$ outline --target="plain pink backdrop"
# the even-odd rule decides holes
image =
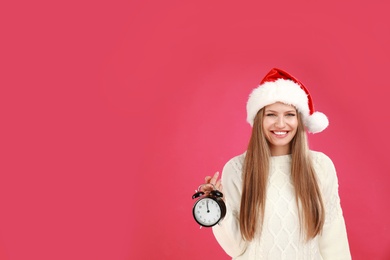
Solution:
[[[297,77],[310,89],[316,108],[328,115],[331,124],[325,132],[309,136],[311,149],[323,151],[333,159],[339,176],[340,191],[353,259],[390,259],[389,208],[390,161],[388,157],[389,138],[388,79],[390,63],[390,33],[389,5],[387,1],[243,1],[85,1],[3,1],[0,5],[0,152],[0,259],[15,260],[37,259],[41,260],[90,259],[98,260],[145,259],[229,259],[216,242],[210,229],[200,229],[192,217],[192,194],[205,176],[221,170],[226,161],[245,150],[251,128],[245,121],[245,105],[249,93],[272,67],[281,67]]]

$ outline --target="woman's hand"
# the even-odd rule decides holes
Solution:
[[[211,192],[214,188],[222,193],[223,193],[222,188],[221,179],[217,179],[219,178],[219,172],[217,172],[212,176],[206,176],[205,179],[205,184],[213,184],[211,185],[204,185],[201,187],[201,191],[206,193]]]
[[[210,176],[206,176],[205,179],[205,183],[209,183],[214,185],[215,189],[216,189],[222,192],[222,188],[221,179],[218,179],[219,176],[219,172],[216,172],[212,177]]]

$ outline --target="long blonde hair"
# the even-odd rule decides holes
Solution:
[[[261,109],[255,117],[251,136],[248,146],[243,167],[243,190],[241,199],[240,214],[240,228],[242,237],[248,241],[252,240],[257,232],[260,231],[263,223],[265,208],[267,186],[269,171],[269,160],[271,156],[269,145],[264,133],[262,125],[264,114],[264,109]],[[306,240],[312,239],[322,231],[325,216],[324,207],[314,168],[310,157],[306,133],[301,116],[297,112],[298,120],[298,126],[296,134],[290,144],[292,157],[291,172],[291,176],[295,192],[296,201],[299,211],[299,217],[301,226],[301,230],[305,230],[306,234]],[[257,230],[259,226],[260,230]]]

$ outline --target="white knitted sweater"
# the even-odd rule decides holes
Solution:
[[[290,175],[291,170],[291,155],[271,157],[270,164],[270,173],[268,182],[266,203],[263,230],[251,242],[245,242],[241,237],[238,220],[240,207],[240,201],[242,190],[242,169],[245,153],[233,158],[225,165],[222,175],[222,183],[227,209],[226,217],[219,224],[213,227],[213,232],[217,240],[226,253],[235,259],[244,260],[266,259],[273,260],[285,259],[290,260],[344,260],[351,259],[345,225],[338,193],[338,182],[335,169],[331,160],[323,153],[311,151],[312,160],[318,179],[323,198],[326,213],[325,222],[322,234],[307,242],[304,242],[304,235],[300,228],[298,212],[292,182]]]

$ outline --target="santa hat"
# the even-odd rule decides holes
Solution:
[[[323,113],[314,111],[313,101],[310,94],[303,84],[293,76],[282,70],[274,67],[264,78],[260,83],[259,87],[255,88],[250,95],[247,104],[247,121],[252,127],[254,119],[259,110],[268,105],[279,102],[294,106],[303,117],[303,121],[309,132],[316,133],[323,131],[329,124],[328,118]]]

